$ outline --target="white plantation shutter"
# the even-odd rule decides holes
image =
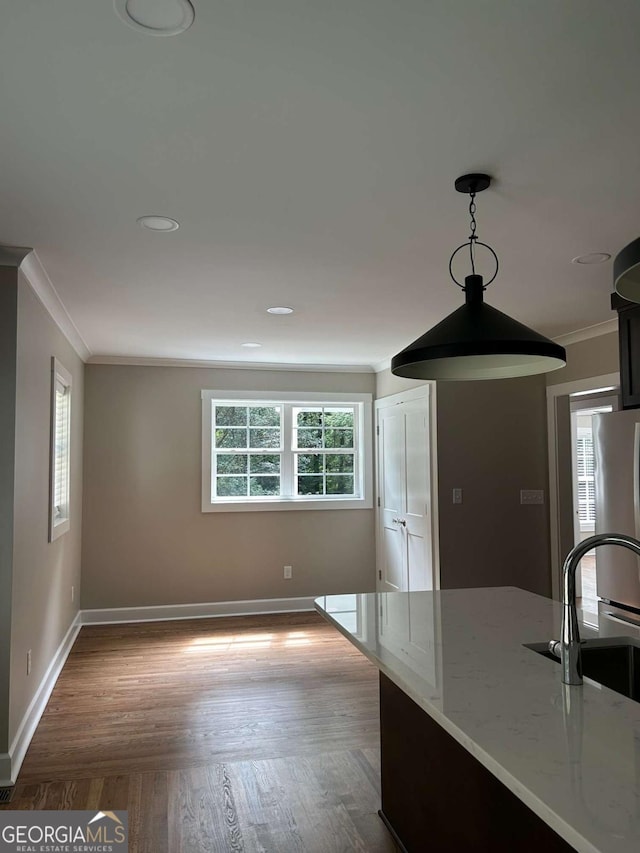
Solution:
[[[71,414],[71,374],[53,357],[52,364],[51,412],[50,510],[50,519],[49,540],[53,541],[69,529],[70,509],[70,436]]]
[[[70,388],[58,380],[56,383],[55,400],[54,469],[54,484],[53,507],[55,519],[68,518],[69,464],[69,440]]]
[[[578,513],[581,527],[589,528],[595,524],[595,493],[594,470],[593,440],[591,429],[580,427],[578,431],[576,451],[577,458]]]

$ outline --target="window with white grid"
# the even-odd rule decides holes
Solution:
[[[203,391],[203,511],[246,509],[316,509],[338,504],[344,508],[371,507],[371,395],[266,394],[262,392],[253,394]]]
[[[52,362],[51,400],[51,442],[50,503],[49,515],[50,519],[49,540],[53,541],[68,530],[70,525],[70,482],[71,404],[72,383],[70,373],[53,357]]]

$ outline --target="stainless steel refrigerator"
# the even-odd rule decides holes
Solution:
[[[596,533],[624,533],[640,539],[640,409],[593,415],[593,433],[596,518]],[[624,547],[604,546],[596,549],[596,565],[597,593],[600,599],[598,607],[601,625],[603,621],[619,634],[624,625],[640,626],[640,560],[634,553]]]

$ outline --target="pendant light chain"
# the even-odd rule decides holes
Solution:
[[[496,265],[494,273],[488,281],[482,285],[483,291],[496,278],[499,268],[498,258],[494,250],[487,244],[479,240],[477,235],[476,206],[476,198],[477,192],[481,191],[489,185],[488,178],[482,175],[473,175],[460,179],[465,181],[460,187],[456,186],[459,192],[464,192],[470,196],[469,210],[470,222],[470,234],[467,241],[456,248],[449,259],[449,275],[453,281],[461,290],[465,290],[465,284],[457,280],[453,272],[453,262],[458,252],[468,249],[472,276],[476,274],[475,256],[478,245],[482,247],[491,254]],[[487,180],[478,182],[478,178]]]
[[[476,274],[475,270],[474,249],[474,245],[477,240],[476,232],[477,226],[475,215],[476,211],[476,206],[475,201],[476,195],[476,191],[471,191],[470,196],[469,212],[471,221],[471,231],[469,239],[470,260],[471,262],[472,274]]]

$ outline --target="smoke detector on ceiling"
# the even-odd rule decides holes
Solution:
[[[167,36],[176,35],[184,32],[192,25],[195,15],[194,8],[190,0],[114,0],[114,7],[119,17],[129,26],[148,35],[161,36]]]

